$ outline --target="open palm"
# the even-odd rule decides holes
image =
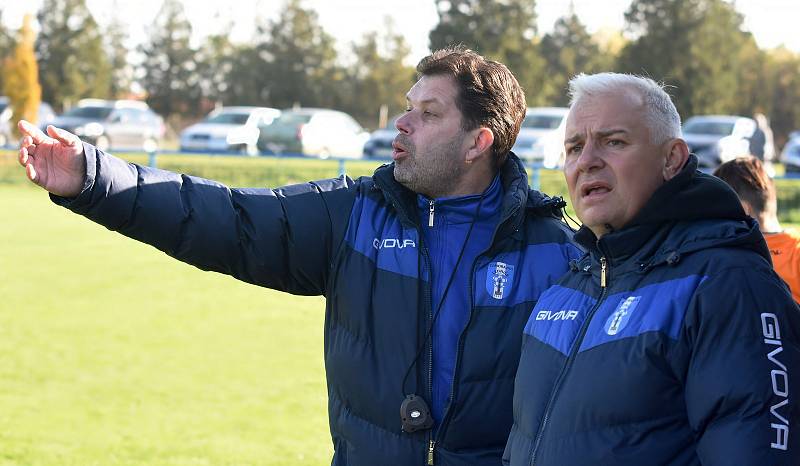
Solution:
[[[79,194],[83,186],[86,173],[86,163],[83,154],[83,145],[78,137],[64,130],[51,125],[47,127],[47,135],[29,121],[21,120],[18,126],[23,137],[20,143],[19,158],[20,164],[25,167],[27,177],[33,182],[53,194],[65,197],[74,197]]]

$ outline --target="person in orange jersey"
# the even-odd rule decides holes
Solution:
[[[768,175],[762,162],[757,157],[747,156],[729,161],[721,165],[713,173],[732,187],[739,197],[746,213],[757,220],[769,248],[775,270],[788,285],[795,301],[800,303],[800,231],[782,228],[777,216],[777,199],[774,184]]]

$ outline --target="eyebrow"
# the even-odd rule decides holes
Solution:
[[[612,135],[620,133],[628,135],[629,133],[627,130],[622,128],[613,128],[605,130],[600,130],[595,132],[595,135],[600,138],[604,138]],[[569,138],[565,140],[565,144],[568,143],[574,143],[580,141],[583,137],[583,133],[578,133]]]
[[[442,101],[436,98],[428,98],[417,102],[418,105],[431,104],[443,105]],[[406,95],[406,99],[409,104],[412,100],[407,96]]]

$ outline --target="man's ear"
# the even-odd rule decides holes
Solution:
[[[466,152],[466,163],[472,163],[477,160],[486,155],[491,156],[493,143],[494,143],[494,133],[488,128],[484,127],[480,127],[469,132],[468,137],[469,146]]]
[[[687,145],[684,140],[678,138],[670,141],[667,144],[668,153],[666,154],[665,163],[662,174],[665,181],[669,180],[678,174],[684,166],[689,157],[689,150]]]

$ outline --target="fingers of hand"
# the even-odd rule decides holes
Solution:
[[[25,120],[19,120],[18,126],[20,133],[24,136],[28,136],[32,139],[33,143],[38,144],[45,142],[49,139],[39,128],[29,122]]]
[[[36,182],[37,177],[37,173],[33,165],[33,163],[29,163],[25,165],[26,174],[29,180]]]
[[[78,137],[71,133],[65,130],[56,127],[52,125],[47,125],[47,131],[48,135],[57,140],[63,144],[69,146],[73,146],[77,145],[81,141]]]

